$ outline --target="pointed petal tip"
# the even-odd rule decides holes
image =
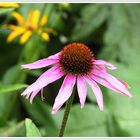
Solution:
[[[24,64],[22,66],[21,64],[21,69],[25,69],[26,68]]]
[[[33,102],[33,101],[30,97],[30,104],[34,103]]]
[[[134,96],[131,94],[127,97],[132,98]]]
[[[54,115],[57,113],[55,110],[52,110],[51,114]]]
[[[34,101],[30,101],[30,104],[34,103],[32,102]]]
[[[117,68],[118,67],[115,66],[111,67],[111,70],[116,70]]]
[[[26,100],[27,99],[30,97],[26,96]]]
[[[100,111],[103,112],[104,110],[104,105],[100,105],[102,106],[99,106]]]
[[[130,93],[124,94],[123,92],[123,95],[128,96],[126,97],[132,98],[134,96]]]
[[[84,104],[82,104],[81,107],[82,110],[84,108]]]
[[[100,111],[103,112],[104,110],[104,108],[100,108]]]
[[[25,96],[27,94],[22,93],[21,96]]]
[[[26,64],[22,64],[24,65],[21,65],[21,69],[28,69],[30,68],[26,67]]]

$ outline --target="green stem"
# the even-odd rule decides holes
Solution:
[[[74,98],[75,92],[73,92],[71,96],[68,101],[67,101],[65,110],[63,118],[61,125],[61,127],[59,133],[59,137],[63,137],[66,125],[68,118],[71,106]]]

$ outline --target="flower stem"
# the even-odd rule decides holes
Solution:
[[[61,127],[59,133],[59,137],[63,137],[66,125],[68,118],[71,106],[74,98],[75,92],[73,92],[71,96],[67,102],[66,101],[66,106],[63,118],[61,125]]]

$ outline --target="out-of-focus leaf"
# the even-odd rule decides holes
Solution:
[[[140,128],[140,120],[139,113],[140,115],[139,102],[140,96],[139,91],[140,93],[139,86],[140,80],[138,76],[139,75],[140,67],[138,66],[133,67],[133,68],[129,66],[125,66],[120,64],[115,64],[118,66],[118,70],[112,72],[117,78],[125,80],[130,86],[131,87],[130,92],[132,92],[133,98],[131,98],[131,99],[127,97],[116,93],[110,90],[108,90],[108,93],[104,95],[106,100],[105,99],[106,108],[110,110],[110,116],[112,116],[114,121],[108,127],[118,126],[117,127],[113,129],[119,128],[119,131],[114,135],[119,136],[140,136],[139,130]]]
[[[36,124],[44,126],[46,129],[46,134],[44,135],[49,136],[57,136],[58,130],[58,129],[57,125],[52,117],[51,110],[50,106],[47,104],[43,102],[39,99],[35,99],[31,105],[27,99],[23,99],[23,102],[25,106],[27,111],[32,118],[35,123],[36,121]]]
[[[27,4],[25,3],[21,3],[20,6],[19,10],[23,17],[24,15],[25,19],[29,13],[30,10],[32,9],[36,9],[41,10],[41,9],[43,5],[38,3]]]
[[[16,100],[18,94],[0,94],[0,117],[4,117],[4,119],[7,119],[10,114],[12,109],[13,109],[14,104],[15,104]],[[10,86],[15,83],[19,83],[20,84],[25,77],[25,73],[22,71],[21,70],[19,66],[15,66],[11,68],[10,68],[6,71],[4,77],[3,75],[2,84],[9,86]],[[15,106],[14,110],[16,110],[17,104],[16,107]],[[13,116],[13,111],[12,114]]]
[[[25,121],[26,132],[26,136],[29,137],[41,137],[41,135],[38,129],[32,121],[33,120],[27,119]]]
[[[101,25],[106,19],[108,15],[108,10],[106,6],[107,5],[102,4],[98,5],[94,4],[90,4],[86,6],[82,9],[81,13],[81,17],[77,22],[76,26],[74,28],[72,33],[71,40],[86,40],[87,37],[100,26],[101,26]]]
[[[3,14],[5,14],[13,11],[15,9],[13,8],[0,8],[0,15]]]
[[[20,122],[16,124],[12,124],[12,126],[7,126],[3,128],[2,126],[0,129],[0,136],[5,137],[16,137],[25,136],[25,128],[24,121],[23,121],[21,122]]]
[[[22,71],[19,63],[18,65],[16,65],[8,69],[5,73],[3,77],[2,82],[3,84],[7,84],[12,85],[10,84],[15,83],[15,81],[20,83],[22,80],[23,78],[24,80],[24,75],[25,77],[23,70]],[[20,75],[20,79],[19,77]]]
[[[107,23],[107,29],[104,36],[104,41],[105,45],[100,53],[100,58],[111,60],[109,59],[120,61],[124,63],[125,64],[134,64],[134,65],[139,62],[139,58],[140,46],[139,48],[140,40],[140,31],[139,27],[140,21],[140,12],[138,6],[139,5],[133,4],[135,5],[125,4],[112,4],[108,7],[110,7],[110,13],[108,17]],[[135,9],[134,11],[131,9]]]
[[[35,39],[37,38],[32,38],[34,37],[30,38],[30,41],[29,39],[26,45],[25,44],[23,51],[22,52],[21,59],[22,61],[30,63],[36,60],[37,59],[38,59],[41,48],[42,47],[39,47],[32,44],[37,43],[39,42]],[[33,49],[34,47],[34,51],[32,51]]]
[[[6,119],[2,116],[1,118],[0,116],[0,127],[4,127],[7,123]]]
[[[108,129],[109,136],[115,136],[116,137],[123,136],[121,137],[126,136],[130,136],[129,132],[125,131],[125,128],[123,131],[117,120],[117,118],[113,113],[109,112],[108,111],[107,124],[107,131]]]
[[[81,110],[80,105],[73,105],[71,108],[71,109],[68,120],[66,127],[66,130],[64,136],[80,136],[78,137],[85,136],[108,136],[108,134],[106,128],[106,112],[101,112],[99,109],[99,108],[89,104],[86,104],[84,108],[82,109]],[[53,117],[56,119],[56,123],[60,125],[60,124],[62,120],[63,114],[63,109],[62,109]]]
[[[24,88],[28,86],[25,84],[15,84],[13,85],[1,85],[0,88],[0,94],[8,93],[11,92],[19,90]]]

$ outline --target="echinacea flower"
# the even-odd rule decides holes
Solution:
[[[0,8],[18,8],[19,6],[19,4],[17,3],[0,3]]]
[[[40,11],[38,10],[31,10],[28,15],[27,20],[21,15],[19,13],[15,12],[12,13],[12,15],[17,21],[18,25],[14,25],[12,24],[8,25],[8,29],[9,27],[12,31],[13,30],[10,34],[7,39],[7,42],[10,42],[14,40],[17,36],[22,35],[20,39],[20,44],[23,44],[28,41],[28,40],[34,33],[40,35],[45,41],[49,41],[50,40],[49,33],[51,33],[55,34],[55,31],[54,30],[50,28],[47,28],[43,27],[47,24],[48,18],[48,16],[46,15],[43,16],[41,20],[40,17]],[[39,21],[40,19],[40,23]]]
[[[83,44],[79,43],[73,43],[66,46],[65,46],[63,50],[56,54],[29,64],[22,65],[22,68],[35,69],[37,69],[49,66],[50,65],[54,65],[50,69],[43,73],[34,83],[29,86],[28,87],[21,95],[25,96],[30,99],[31,104],[36,95],[46,86],[51,83],[59,79],[63,76],[65,76],[63,83],[59,91],[54,103],[52,113],[53,114],[57,113],[57,112],[61,107],[69,98],[71,95],[73,91],[74,85],[77,84],[77,88],[81,106],[82,109],[84,106],[87,94],[87,88],[86,84],[89,84],[91,86],[92,90],[95,95],[97,102],[98,105],[101,111],[103,110],[103,96],[101,91],[98,85],[96,84],[98,83],[112,90],[129,97],[132,97],[128,90],[128,84],[121,80],[119,80],[113,76],[108,73],[107,73],[106,69],[114,70],[116,67],[110,63],[103,60],[96,60],[93,56],[93,54],[87,46]]]

